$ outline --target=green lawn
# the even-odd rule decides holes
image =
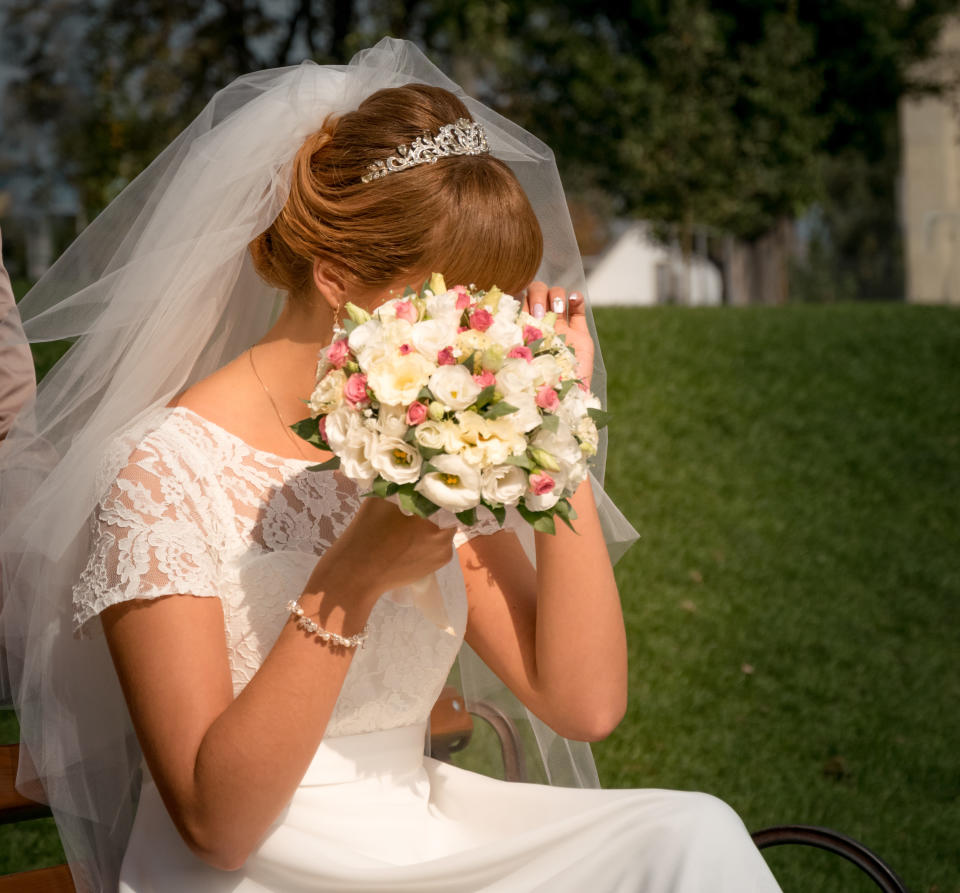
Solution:
[[[594,749],[605,785],[704,789],[734,804],[751,828],[790,821],[833,826],[864,841],[889,861],[915,893],[960,893],[960,680],[956,644],[960,630],[960,310],[887,304],[834,305],[737,308],[665,308],[598,311],[614,414],[606,486],[642,536],[617,568],[631,642],[631,705],[621,728]],[[773,852],[769,860],[786,891],[875,891],[835,856],[795,848]],[[25,864],[8,860],[10,830],[2,831],[0,867]]]
[[[861,839],[887,859],[916,893],[960,892],[960,674],[957,650],[960,619],[960,312],[943,307],[862,305],[604,310],[597,315],[608,367],[612,438],[607,487],[642,536],[617,568],[631,642],[631,702],[626,720],[595,751],[605,785],[692,788],[717,793],[736,807],[751,828],[787,822],[831,825]],[[770,859],[787,891],[868,891],[823,853],[781,850]]]

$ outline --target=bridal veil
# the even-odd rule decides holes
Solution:
[[[73,346],[41,383],[35,402],[24,410],[0,450],[0,579],[3,693],[18,709],[22,740],[19,786],[26,793],[51,804],[79,891],[113,890],[135,810],[141,757],[104,639],[80,640],[73,636],[71,591],[89,549],[88,521],[103,490],[127,459],[109,452],[118,432],[132,428],[183,389],[214,371],[258,340],[275,317],[281,298],[254,273],[246,245],[272,222],[287,198],[292,160],[301,143],[331,114],[350,111],[375,90],[417,82],[445,87],[461,96],[475,119],[483,124],[493,153],[512,168],[529,197],[543,229],[545,250],[539,279],[584,291],[583,271],[559,176],[550,150],[530,134],[467,96],[410,43],[387,38],[341,67],[309,63],[242,76],[213,97],[201,114],[93,221],[19,305],[30,341],[74,339]],[[562,739],[512,701],[509,708],[536,746],[546,780],[562,784],[597,785],[588,745]],[[503,687],[472,654],[461,655],[460,673],[466,696],[492,698],[506,705]],[[614,558],[636,535],[598,486],[598,502]],[[598,350],[592,388],[603,399],[605,374]],[[602,482],[605,442],[593,473]]]

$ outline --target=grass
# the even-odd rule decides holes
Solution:
[[[601,311],[597,320],[609,370],[609,404],[615,415],[607,488],[642,536],[617,568],[631,642],[631,705],[623,724],[595,752],[605,785],[703,789],[734,804],[751,828],[789,822],[831,825],[862,840],[890,862],[914,891],[960,892],[960,748],[960,680],[956,645],[960,624],[960,313],[949,308],[843,304],[826,307],[670,308]],[[856,891],[855,881],[817,853],[783,850],[770,856],[785,890]]]
[[[708,790],[733,804],[751,828],[790,822],[829,825],[859,838],[889,861],[915,893],[960,893],[960,747],[960,678],[956,644],[960,627],[960,311],[887,304],[604,310],[597,313],[609,374],[610,407],[615,413],[606,487],[642,536],[617,569],[631,644],[631,705],[618,731],[594,749],[605,785]],[[841,860],[817,851],[792,848],[770,852],[769,861],[786,891],[856,892],[874,890]],[[26,864],[8,861],[6,844],[0,846],[0,871]],[[50,828],[34,833],[40,847],[50,844]]]

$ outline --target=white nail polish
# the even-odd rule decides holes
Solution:
[[[557,297],[553,299],[553,311],[558,314],[562,314],[564,311],[564,306],[565,306],[563,298]]]
[[[533,306],[532,315],[538,319],[542,318],[545,314],[545,310],[543,304],[538,303]]]

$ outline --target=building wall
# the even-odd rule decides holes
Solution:
[[[901,220],[903,228],[907,300],[912,302],[960,304],[960,119],[960,17],[948,21],[941,38],[937,57],[927,64],[923,73],[952,84],[950,99],[928,97],[905,99],[900,106],[901,151]]]

